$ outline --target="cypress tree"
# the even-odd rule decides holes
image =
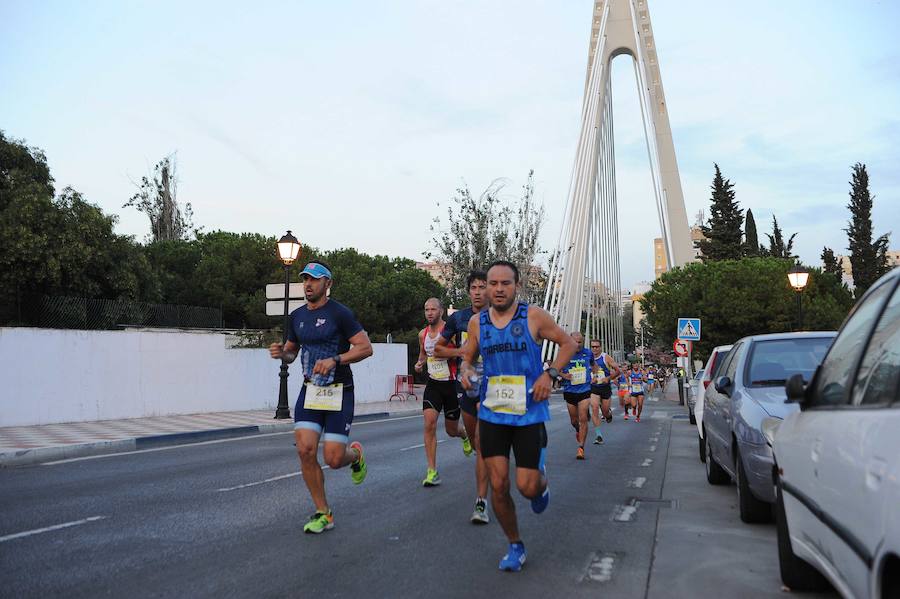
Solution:
[[[852,273],[856,296],[860,297],[878,278],[888,270],[887,257],[889,238],[887,233],[872,242],[873,228],[871,216],[874,198],[870,195],[868,175],[865,164],[857,163],[852,168],[852,174],[849,209],[852,215],[847,229]]]
[[[759,245],[757,230],[754,217],[753,218],[752,210],[748,209],[746,213],[744,241],[744,251],[746,256],[758,256],[760,244]]]
[[[785,244],[782,230],[778,224],[775,216],[773,213],[773,234],[767,234],[770,244],[768,249],[764,255],[778,258],[791,259],[797,258],[792,254],[793,243],[797,233],[792,234]]]
[[[712,186],[711,208],[708,226],[702,226],[703,234],[708,239],[700,242],[700,248],[704,262],[717,260],[740,259],[743,254],[742,232],[743,218],[743,213],[735,199],[734,185],[731,181],[723,177],[719,167],[715,164],[715,174]]]
[[[840,264],[832,249],[827,247],[823,247],[821,258],[823,262],[824,268],[823,267],[824,272],[832,274],[840,279],[842,275],[842,269]]]

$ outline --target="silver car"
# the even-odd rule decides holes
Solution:
[[[836,332],[801,332],[750,336],[737,341],[719,371],[720,375],[704,396],[703,429],[705,442],[707,479],[710,484],[725,484],[734,479],[738,489],[740,516],[745,523],[772,521],[771,505],[776,500],[772,481],[773,455],[761,429],[762,420],[769,417],[782,418],[799,410],[796,404],[786,404],[785,381],[795,374],[800,374],[808,381],[820,363],[835,336]]]

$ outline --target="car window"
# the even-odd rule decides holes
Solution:
[[[887,404],[897,399],[900,374],[900,287],[897,287],[883,312],[863,356],[854,386],[853,403],[857,405],[866,405]]]
[[[892,286],[882,283],[867,296],[855,309],[844,325],[823,363],[816,379],[810,403],[811,406],[829,406],[846,404],[850,401],[847,392],[850,381],[875,320]]]
[[[740,355],[745,345],[744,343],[740,343],[733,347],[728,357],[727,362],[723,364],[722,371],[722,376],[728,376],[733,381]]]
[[[798,373],[803,375],[805,381],[809,381],[833,341],[833,337],[808,337],[757,341],[752,345],[745,372],[745,383],[755,387],[774,386],[783,386],[789,377]]]
[[[720,350],[716,355],[714,363],[712,367],[712,378],[717,376],[731,351],[731,348],[726,350]]]

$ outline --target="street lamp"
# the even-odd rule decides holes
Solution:
[[[289,326],[290,268],[292,263],[297,259],[300,249],[300,243],[292,234],[289,229],[286,234],[280,238],[277,244],[278,255],[283,264],[285,276],[284,303],[284,322],[282,340],[283,345],[287,340],[287,334]],[[279,376],[280,377],[279,398],[274,419],[287,419],[291,418],[288,400],[288,364],[282,359]]]
[[[808,283],[809,276],[809,272],[799,265],[795,265],[787,274],[790,285],[797,292],[798,302],[798,325],[797,330],[802,330],[802,292]]]

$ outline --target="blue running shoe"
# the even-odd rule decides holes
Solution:
[[[549,483],[546,472],[545,459],[546,448],[541,449],[538,468],[547,483],[547,485],[543,493],[539,496],[531,499],[531,508],[534,513],[539,514],[546,510],[550,500],[549,487]]]
[[[526,551],[522,542],[515,543],[511,543],[507,554],[502,558],[499,565],[499,569],[503,571],[517,572],[520,571],[526,560]]]

